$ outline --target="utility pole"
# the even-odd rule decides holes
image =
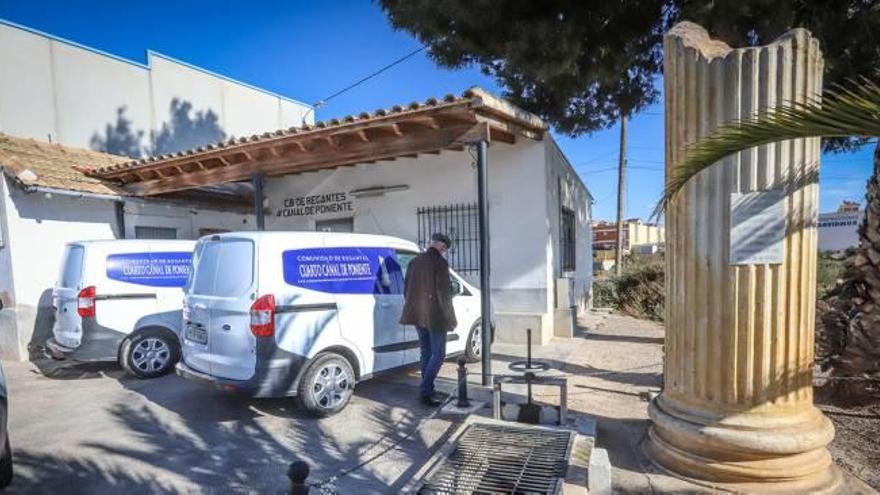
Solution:
[[[626,166],[626,148],[627,114],[622,112],[620,122],[620,140],[618,182],[617,207],[617,237],[615,257],[615,272],[617,276],[622,274],[623,257],[624,219],[625,212],[626,192],[625,174]]]

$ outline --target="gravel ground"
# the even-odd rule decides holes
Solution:
[[[844,408],[824,404],[819,407],[833,423],[836,430],[835,438],[830,447],[831,453],[838,465],[846,471],[869,485],[876,490],[880,490],[880,405],[851,408]]]

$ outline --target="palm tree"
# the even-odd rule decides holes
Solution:
[[[821,137],[857,137],[880,138],[880,86],[870,80],[862,79],[826,91],[821,99],[800,103],[784,103],[762,114],[752,118],[723,125],[712,134],[689,148],[682,163],[677,166],[669,179],[653,215],[659,215],[676,196],[690,179],[728,155],[757,146],[790,139]],[[834,372],[839,375],[880,377],[880,143],[874,152],[874,169],[867,186],[865,215],[859,228],[859,247],[848,271],[846,283],[851,286],[841,293],[849,296],[848,307],[853,317],[847,330],[846,343]],[[852,392],[858,389],[864,391],[863,382],[849,382],[845,388]]]

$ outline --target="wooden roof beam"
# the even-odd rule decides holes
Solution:
[[[469,125],[442,128],[432,132],[408,134],[380,139],[365,143],[354,143],[329,152],[326,150],[252,163],[242,163],[165,178],[144,181],[126,185],[125,190],[133,194],[144,195],[153,195],[223,183],[247,180],[254,171],[260,171],[268,175],[276,175],[332,168],[344,165],[374,160],[389,159],[428,150],[442,149],[456,144],[465,136],[470,136],[473,126]]]

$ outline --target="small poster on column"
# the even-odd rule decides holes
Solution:
[[[775,189],[763,191],[744,193],[731,193],[730,210],[730,265],[782,264],[784,259],[784,244],[786,225],[786,196],[783,190]]]

